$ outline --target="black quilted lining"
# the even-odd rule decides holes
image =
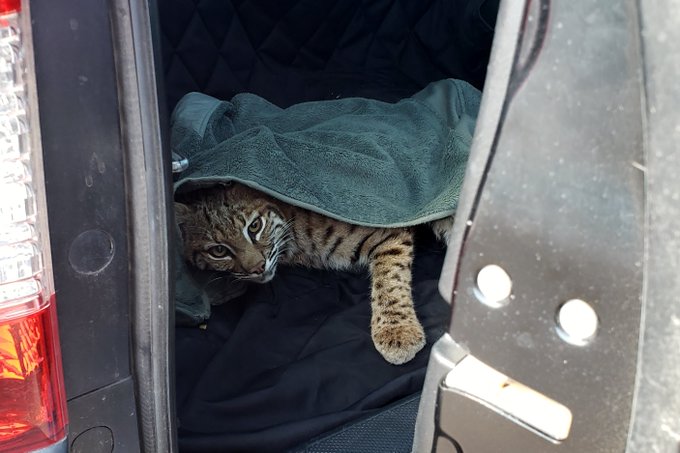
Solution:
[[[165,78],[169,107],[173,107],[181,96],[191,91],[200,91],[224,99],[245,91],[256,93],[282,107],[302,101],[361,96],[393,101],[410,95],[432,81],[448,77],[464,79],[481,89],[492,38],[492,22],[498,0],[184,0],[160,0],[159,5]],[[490,18],[482,17],[486,10],[492,11]]]
[[[346,423],[378,414],[383,408],[421,389],[429,351],[425,350],[407,364],[397,368],[386,363],[373,349],[366,327],[371,317],[366,275],[283,268],[278,278],[268,285],[255,285],[241,298],[215,308],[206,330],[179,327],[176,331],[177,397],[180,447],[182,452],[235,451],[281,451],[340,426],[347,427],[328,441],[313,443],[314,451],[368,451],[362,436],[375,436],[374,443],[396,451],[408,451],[414,407],[400,419],[408,424],[367,422],[350,429]],[[171,109],[186,92],[200,91],[226,100],[243,91],[255,93],[282,107],[304,101],[359,96],[392,102],[411,95],[432,81],[450,77],[466,80],[481,89],[492,39],[492,29],[499,0],[158,0],[167,103]],[[437,281],[443,258],[442,249],[419,241],[414,268],[414,299],[431,344],[444,330],[450,307],[438,296]],[[310,344],[320,353],[300,356],[296,346]],[[378,436],[389,437],[395,442],[381,442]],[[392,429],[408,431],[395,436]],[[356,347],[356,337],[366,344]],[[315,389],[325,389],[315,399]]]

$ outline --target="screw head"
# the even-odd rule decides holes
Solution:
[[[488,306],[495,308],[502,307],[508,303],[512,292],[512,280],[506,271],[498,265],[493,264],[486,266],[479,271],[476,280],[477,285],[476,294],[478,300]]]
[[[559,307],[557,315],[558,332],[563,340],[569,343],[579,346],[583,346],[591,342],[597,331],[599,323],[597,314],[592,306],[588,303],[580,299],[570,299]]]

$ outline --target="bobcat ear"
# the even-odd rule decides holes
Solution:
[[[174,202],[175,218],[177,224],[180,230],[183,240],[185,235],[185,225],[193,214],[193,210],[189,205],[182,203],[178,202]]]
[[[177,223],[180,224],[186,223],[190,215],[192,215],[193,211],[188,205],[180,202],[174,202],[175,216]]]

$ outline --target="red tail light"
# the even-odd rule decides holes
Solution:
[[[19,0],[0,0],[0,14],[7,14],[20,11],[20,7],[21,1]]]
[[[36,115],[30,39],[30,23],[19,0],[0,0],[0,451],[32,451],[62,440],[66,435],[66,410],[52,279],[39,134]]]

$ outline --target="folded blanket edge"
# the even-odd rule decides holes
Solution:
[[[225,184],[229,182],[235,182],[240,183],[266,194],[278,200],[346,223],[375,228],[400,228],[414,226],[423,224],[452,216],[456,213],[457,205],[452,206],[449,210],[438,210],[435,212],[424,213],[412,219],[401,222],[387,223],[374,223],[343,217],[319,207],[293,198],[253,181],[234,177],[201,177],[197,178],[185,178],[175,183],[174,190],[174,194],[213,187]],[[192,186],[190,189],[184,186]]]

